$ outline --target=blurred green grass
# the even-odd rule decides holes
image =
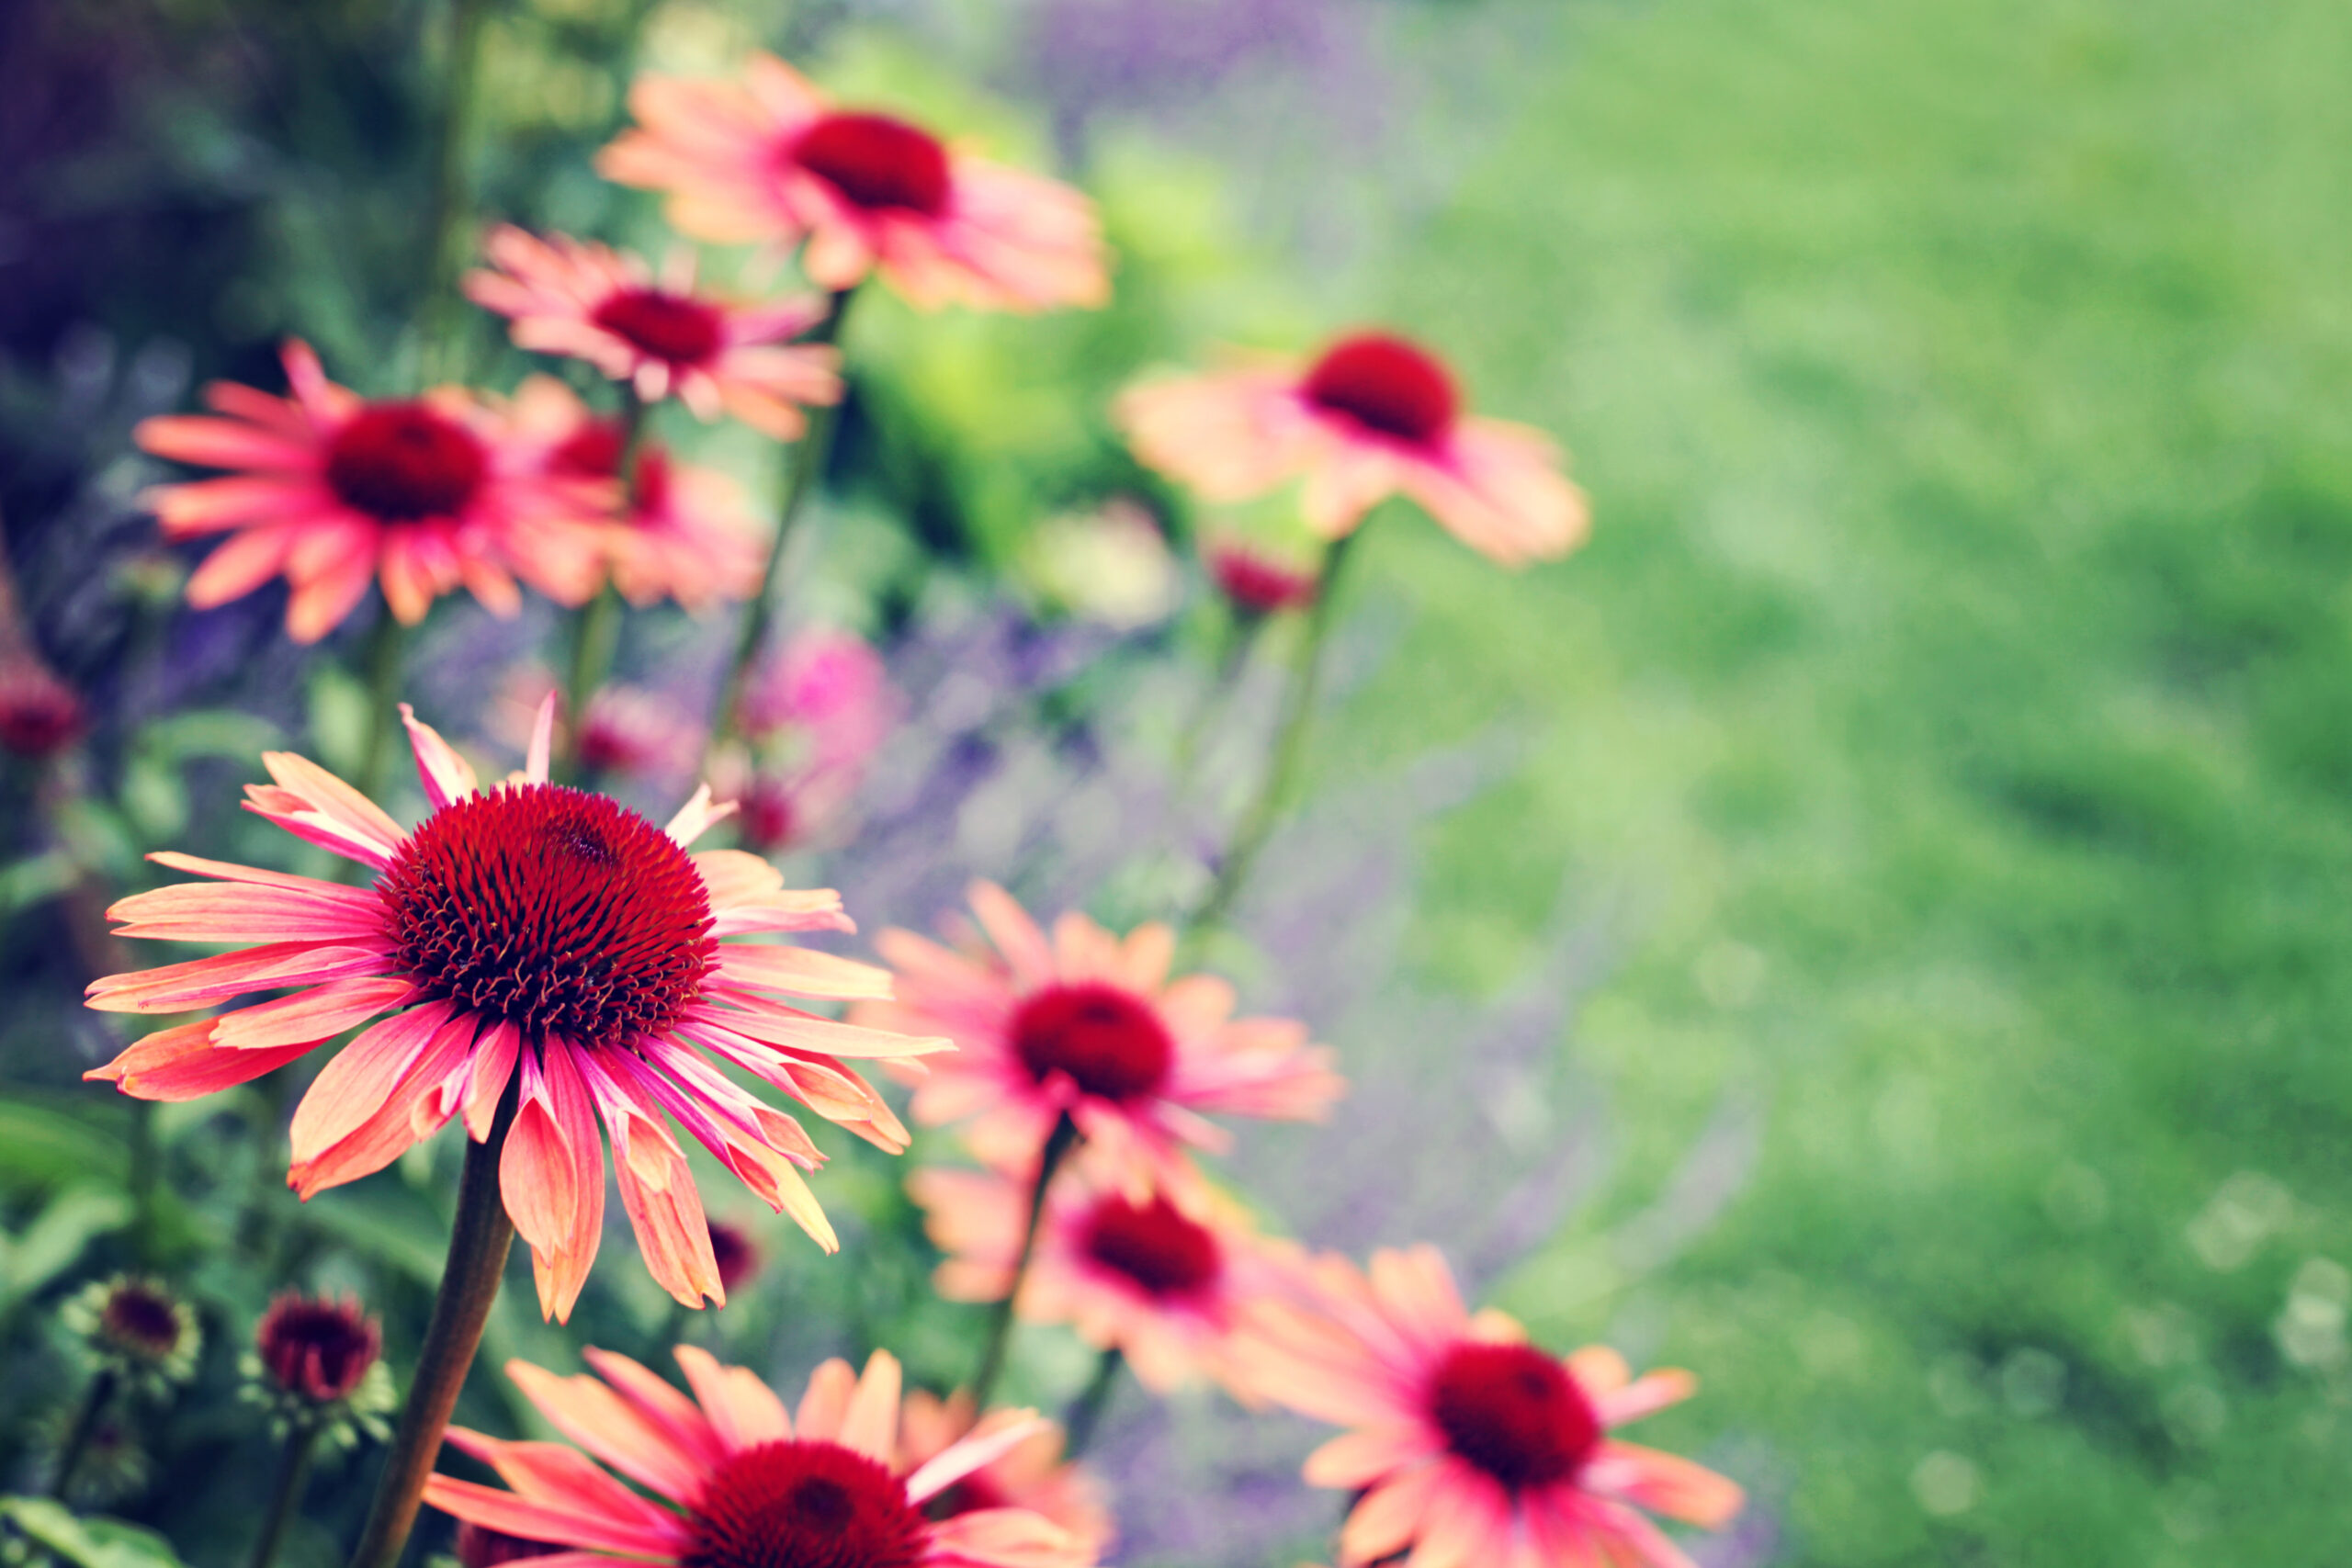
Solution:
[[[2345,1019],[2352,1008],[2352,7],[2293,0],[2252,14],[2207,3],[1665,0],[1563,15],[1555,48],[1515,58],[1507,119],[1436,217],[1402,227],[1385,264],[1394,316],[1459,349],[1483,405],[1564,433],[1598,505],[1596,541],[1575,561],[1510,582],[1414,517],[1384,516],[1363,562],[1372,589],[1414,604],[1408,642],[1329,737],[1331,776],[1502,724],[1524,734],[1532,759],[1514,783],[1434,825],[1418,940],[1432,972],[1475,989],[1524,963],[1565,874],[1618,945],[1570,1048],[1607,1088],[1623,1145],[1611,1187],[1503,1296],[1544,1336],[1617,1334],[1704,1372],[1702,1398],[1653,1426],[1657,1441],[1724,1440],[1786,1513],[1785,1561],[1843,1564],[2318,1564],[2352,1555],[2339,1273],[2311,1259],[2352,1260]],[[1646,1272],[1618,1232],[1727,1095],[1760,1099],[1768,1130],[1753,1182],[1689,1252]],[[2283,1353],[2278,1325],[2301,1279],[2301,1362]]]

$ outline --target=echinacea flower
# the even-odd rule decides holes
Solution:
[[[1310,604],[1317,595],[1317,573],[1302,568],[1236,537],[1219,536],[1209,542],[1203,553],[1212,581],[1237,615],[1245,617],[1260,617]]]
[[[153,860],[218,881],[169,886],[121,900],[108,911],[123,936],[243,944],[243,951],[102,978],[89,987],[89,1006],[115,1012],[181,1013],[257,991],[299,987],[292,995],[160,1031],[89,1074],[143,1100],[190,1100],[249,1080],[355,1027],[360,1032],[323,1066],[292,1117],[289,1182],[303,1198],[379,1169],[461,1111],[469,1136],[487,1141],[511,1092],[515,1107],[499,1166],[505,1209],[531,1250],[542,1312],[567,1317],[598,1247],[605,1194],[601,1117],[625,1207],[652,1276],[685,1305],[724,1299],[699,1196],[665,1111],[759,1196],[832,1250],[835,1236],[800,1173],[822,1161],[798,1123],[724,1077],[702,1053],[745,1070],[889,1152],[904,1150],[906,1131],[881,1099],[836,1058],[909,1056],[948,1047],[811,1015],[777,998],[885,997],[886,972],[820,953],[723,940],[759,933],[852,929],[833,891],[787,892],[772,866],[741,852],[687,850],[726,810],[701,789],[664,829],[604,797],[548,782],[552,705],[543,705],[524,772],[487,790],[443,738],[402,709],[431,814],[409,831],[345,782],[300,756],[264,753],[274,784],[248,787],[248,809],[379,874],[366,888],[161,852]]]
[[[1118,1349],[1145,1387],[1162,1393],[1199,1373],[1214,1377],[1246,1403],[1260,1403],[1249,1382],[1235,1376],[1227,1345],[1247,1303],[1287,1290],[1299,1267],[1295,1248],[1260,1235],[1238,1205],[1195,1177],[1136,1194],[1091,1153],[1072,1162],[1050,1189],[1026,1270],[1019,1270],[1030,1198],[1028,1181],[995,1173],[943,1168],[918,1168],[906,1180],[910,1195],[926,1213],[926,1232],[945,1255],[934,1282],[943,1298],[972,1302],[1001,1301],[1020,1274],[1014,1310],[1026,1322],[1069,1324],[1080,1338],[1097,1349]]]
[[[1347,536],[1376,502],[1401,491],[1464,541],[1505,566],[1564,556],[1582,543],[1589,528],[1585,495],[1560,472],[1558,451],[1548,436],[1529,427],[1465,415],[1452,371],[1424,347],[1387,333],[1367,333],[1337,340],[1309,365],[1253,358],[1216,373],[1147,380],[1121,394],[1114,413],[1138,459],[1217,503],[1239,502],[1302,477],[1304,521],[1327,539]]]
[[[794,441],[807,429],[803,408],[839,401],[838,351],[830,344],[791,343],[824,317],[826,306],[811,296],[746,306],[695,291],[693,254],[678,251],[659,278],[640,257],[560,234],[544,241],[509,224],[493,230],[484,247],[492,266],[468,275],[464,290],[476,303],[512,319],[511,336],[525,350],[582,358],[613,379],[628,382],[644,403],[653,403],[673,394],[705,423],[727,413],[777,441]]]
[[[435,598],[463,586],[495,614],[511,616],[520,606],[514,573],[530,568],[510,551],[510,534],[548,502],[491,409],[459,389],[441,389],[416,399],[368,400],[327,379],[308,344],[289,340],[281,350],[292,396],[284,400],[236,383],[214,382],[205,395],[218,415],[163,415],[142,421],[133,434],[145,451],[179,462],[235,471],[228,477],[154,487],[142,497],[171,539],[228,534],[188,581],[187,600],[198,608],[217,607],[282,574],[291,586],[286,628],[296,642],[313,643],[345,619],[376,580],[392,614],[405,625],[421,621]]]
[[[1329,1048],[1310,1044],[1305,1024],[1279,1018],[1234,1018],[1235,992],[1226,980],[1204,975],[1168,977],[1176,942],[1168,926],[1147,923],[1121,940],[1077,911],[1060,916],[1050,940],[1009,895],[992,883],[977,882],[967,897],[994,951],[959,952],[900,929],[883,932],[876,946],[897,974],[896,999],[857,1003],[852,1018],[874,1026],[947,1035],[959,1047],[916,1083],[910,1109],[926,1124],[963,1123],[966,1141],[983,1161],[1013,1174],[1029,1175],[1051,1131],[1063,1115],[1119,1169],[1173,1168],[1179,1145],[1219,1150],[1229,1139],[1204,1112],[1295,1120],[1318,1120],[1344,1089]]]
[[[73,689],[31,658],[0,659],[0,749],[17,756],[36,761],[54,756],[80,738],[86,721],[82,704]]]
[[[598,154],[597,172],[620,184],[666,192],[668,218],[680,231],[710,242],[789,247],[807,238],[801,270],[820,288],[844,291],[876,271],[911,303],[927,309],[951,303],[1021,311],[1104,303],[1109,289],[1098,223],[1090,201],[1069,186],[984,160],[901,118],[867,110],[838,109],[781,60],[763,53],[752,57],[741,82],[692,81],[648,74],[633,85],[628,101],[638,122]]]
[[[81,1339],[98,1368],[136,1391],[153,1395],[193,1376],[203,1337],[192,1308],[159,1280],[145,1276],[119,1275],[86,1286],[65,1303],[60,1314],[69,1331]]]
[[[306,1296],[290,1291],[277,1297],[257,1325],[253,1350],[244,1362],[248,1396],[269,1408],[281,1429],[309,1428],[344,1447],[355,1445],[362,1432],[379,1438],[390,1435],[387,1417],[397,1403],[389,1371],[381,1359],[381,1326],[352,1296]]]
[[[974,1470],[933,1498],[925,1510],[935,1520],[997,1508],[1017,1506],[1041,1515],[1081,1542],[1091,1560],[1099,1559],[1115,1541],[1115,1527],[1096,1478],[1076,1461],[1063,1459],[1064,1437],[1057,1424],[1041,1421],[1027,1438],[995,1460]],[[1023,1419],[1018,1412],[996,1410],[978,1422],[970,1393],[959,1392],[945,1401],[922,1389],[908,1393],[901,1412],[898,1469],[911,1472],[967,1438],[984,1438],[1003,1422]]]
[[[1434,1247],[1374,1253],[1368,1274],[1338,1257],[1317,1260],[1317,1303],[1272,1298],[1258,1303],[1237,1349],[1267,1395],[1309,1416],[1351,1428],[1310,1455],[1304,1472],[1309,1483],[1358,1495],[1340,1537],[1341,1568],[1391,1559],[1409,1548],[1418,1568],[1503,1564],[1539,1568],[1690,1568],[1690,1560],[1641,1510],[1717,1529],[1737,1513],[1744,1497],[1737,1484],[1682,1458],[1615,1440],[1611,1430],[1689,1396],[1696,1384],[1688,1373],[1660,1371],[1634,1380],[1616,1352],[1595,1346],[1560,1359],[1528,1344],[1516,1322],[1491,1309],[1471,1315]]]
[[[831,627],[814,625],[796,632],[779,649],[755,668],[747,682],[740,707],[740,727],[746,739],[763,742],[786,734],[803,742],[808,761],[826,767],[862,764],[885,739],[900,714],[903,699],[891,684],[880,656],[860,637]]]
[[[508,1362],[507,1373],[555,1428],[587,1454],[552,1443],[504,1440],[453,1427],[447,1441],[494,1469],[511,1491],[435,1474],[426,1483],[424,1501],[461,1520],[521,1539],[564,1546],[570,1568],[630,1563],[684,1568],[1088,1568],[1095,1560],[1085,1543],[1032,1510],[1002,1506],[934,1519],[927,1507],[954,1485],[1023,1443],[1044,1424],[1015,1416],[953,1442],[910,1471],[900,1463],[900,1366],[887,1351],[875,1351],[861,1377],[838,1359],[820,1365],[795,1413],[748,1369],[724,1366],[697,1347],[679,1346],[674,1352],[693,1397],[628,1358],[592,1349],[584,1353],[599,1377],[559,1377],[523,1361]],[[589,1460],[591,1456],[656,1495],[650,1499]]]
[[[514,436],[533,456],[535,469],[556,486],[564,500],[545,529],[526,525],[526,533],[543,555],[567,551],[560,564],[568,581],[592,593],[607,574],[623,599],[642,609],[668,597],[692,612],[752,595],[759,582],[765,549],[762,525],[741,485],[724,472],[678,461],[658,442],[639,441],[626,498],[619,479],[626,437],[619,419],[594,417],[571,389],[548,376],[527,377],[513,399]]]

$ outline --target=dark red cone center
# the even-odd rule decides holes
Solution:
[[[1082,1092],[1117,1102],[1140,1098],[1159,1090],[1167,1077],[1174,1056],[1173,1043],[1157,1016],[1140,1000],[1124,990],[1097,982],[1051,987],[1029,998],[1014,1014],[1010,1030],[1013,1050],[1039,1084],[1057,1072],[1066,1074]]]
[[[697,990],[717,953],[706,884],[684,850],[650,821],[603,796],[549,784],[499,788],[452,803],[425,820],[401,849],[377,885],[401,969],[421,985],[424,998],[449,997],[481,1017],[513,1022],[528,1041],[556,1037],[584,1043],[622,1043],[667,1031]]]
[[[606,299],[592,313],[593,323],[624,339],[645,355],[681,367],[703,365],[716,355],[724,342],[724,321],[718,309],[690,297],[652,288],[621,290]]]
[[[1455,1345],[1438,1366],[1429,1393],[1430,1415],[1456,1453],[1513,1490],[1559,1481],[1574,1475],[1599,1447],[1603,1429],[1589,1400],[1559,1361],[1527,1345],[1464,1343]]]
[[[419,401],[368,404],[342,426],[327,446],[325,481],[343,502],[386,524],[458,515],[487,478],[490,458],[481,440],[457,422]]]
[[[1227,547],[1213,552],[1210,569],[1220,591],[1238,609],[1251,615],[1267,615],[1312,602],[1317,583],[1312,576],[1238,548]]]
[[[100,1317],[104,1332],[118,1344],[157,1359],[171,1355],[179,1346],[183,1325],[173,1302],[153,1287],[132,1280],[117,1285],[107,1296]]]
[[[690,1544],[681,1557],[685,1568],[911,1568],[925,1551],[930,1527],[906,1499],[904,1483],[877,1462],[831,1442],[797,1440],[767,1442],[731,1456],[714,1472],[689,1514]]]
[[[1386,334],[1363,334],[1343,339],[1329,348],[1309,372],[1302,390],[1307,400],[1325,410],[1342,414],[1374,432],[1420,446],[1432,443],[1453,427],[1459,402],[1450,374],[1436,358],[1410,343]]]
[[[804,130],[791,147],[791,160],[827,181],[851,204],[871,210],[899,209],[935,217],[946,210],[951,192],[950,166],[944,147],[929,133],[895,118],[873,113],[842,113],[825,116]]]
[[[607,419],[585,421],[577,432],[555,447],[548,458],[548,466],[554,473],[605,479],[617,476],[625,438],[619,421]],[[665,448],[655,443],[640,440],[636,454],[636,470],[631,494],[632,518],[642,518],[666,510],[673,475]]]
[[[280,1387],[322,1404],[343,1398],[355,1391],[381,1351],[379,1326],[354,1303],[327,1297],[310,1299],[288,1295],[280,1298],[264,1317],[256,1332],[256,1346],[260,1358]]]
[[[1196,1293],[1214,1284],[1222,1269],[1221,1249],[1213,1233],[1179,1212],[1164,1196],[1155,1194],[1149,1202],[1139,1206],[1114,1193],[1099,1201],[1085,1221],[1082,1247],[1095,1261],[1128,1278],[1152,1297],[1169,1298]]]

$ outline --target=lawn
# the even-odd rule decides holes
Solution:
[[[2345,614],[2352,549],[2352,289],[2346,285],[2352,10],[2297,0],[2249,16],[2199,4],[1667,0],[1564,13],[1492,78],[1496,125],[1434,211],[1401,220],[1379,266],[1385,307],[1461,349],[1485,403],[1566,434],[1600,518],[1584,555],[1512,584],[1417,521],[1392,519],[1363,555],[1365,592],[1410,601],[1407,646],[1344,710],[1324,777],[1500,727],[1529,749],[1513,781],[1432,824],[1417,942],[1434,976],[1476,991],[1524,964],[1560,886],[1607,931],[1610,957],[1566,1048],[1606,1095],[1618,1145],[1611,1182],[1500,1293],[1542,1335],[1609,1335],[1706,1371],[1702,1399],[1657,1425],[1757,1481],[1788,1562],[2183,1565],[2340,1562],[2352,1540],[2335,1484],[2352,1453],[2342,1326],[2352,1243],[2343,1022],[2352,1001],[2352,649]],[[1719,1215],[1678,1247],[1656,1246],[1659,1188],[1702,1128],[1744,1112],[1762,1117],[1754,1171]]]

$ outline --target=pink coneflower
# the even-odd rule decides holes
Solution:
[[[305,1296],[288,1291],[276,1298],[255,1329],[255,1350],[261,1365],[278,1390],[316,1404],[328,1404],[352,1396],[381,1356],[381,1334],[378,1320],[365,1313],[355,1297]]]
[[[845,290],[876,270],[919,308],[949,304],[1026,311],[1069,305],[1098,306],[1109,298],[1103,252],[1091,203],[1062,184],[985,161],[900,118],[871,111],[837,109],[784,62],[762,53],[752,58],[741,82],[691,81],[650,75],[638,79],[628,100],[638,121],[598,155],[597,171],[616,183],[667,192],[669,219],[681,231],[710,242],[791,246],[807,238],[802,268],[815,285]]]
[[[1260,1235],[1238,1205],[1193,1179],[1135,1193],[1097,1158],[1082,1156],[1051,1188],[1014,1312],[1027,1322],[1066,1323],[1095,1349],[1119,1349],[1144,1386],[1163,1393],[1197,1374],[1212,1376],[1253,1403],[1253,1389],[1231,1375],[1227,1345],[1245,1303],[1288,1288],[1299,1270],[1295,1248]],[[1020,1260],[1031,1192],[1026,1180],[978,1171],[928,1167],[909,1174],[908,1192],[926,1212],[926,1231],[946,1256],[936,1275],[937,1290],[946,1300],[1000,1302],[1012,1284]]]
[[[1245,616],[1261,616],[1307,605],[1315,600],[1317,589],[1317,575],[1236,537],[1221,536],[1211,539],[1203,552],[1212,581],[1235,611]]]
[[[741,487],[728,474],[675,460],[660,443],[639,440],[625,505],[618,476],[627,439],[618,419],[594,417],[571,390],[549,377],[534,376],[519,386],[513,403],[513,428],[535,471],[552,482],[564,501],[541,556],[564,552],[559,570],[594,592],[608,571],[616,592],[640,609],[668,597],[696,612],[720,600],[747,598],[756,588],[764,557],[763,529]]]
[[[786,733],[804,742],[808,760],[823,766],[861,765],[884,740],[899,716],[903,701],[889,681],[882,659],[864,638],[821,625],[799,630],[753,671],[747,682],[740,710],[740,728],[747,739],[763,742]]]
[[[977,1469],[935,1496],[924,1510],[933,1519],[944,1519],[997,1508],[1016,1507],[1037,1513],[1078,1540],[1093,1561],[1108,1551],[1115,1540],[1115,1527],[1096,1478],[1077,1462],[1063,1461],[1064,1436],[1057,1424],[1044,1421],[1023,1440],[1000,1457]],[[1019,1412],[992,1410],[985,1421],[976,1423],[974,1402],[967,1391],[944,1401],[923,1390],[908,1393],[901,1412],[898,1469],[911,1472],[967,1438],[987,1438],[999,1426],[1023,1419]]]
[[[514,572],[529,569],[510,548],[512,534],[549,504],[491,409],[460,389],[442,389],[413,400],[366,400],[325,378],[315,354],[298,340],[281,350],[292,396],[282,400],[236,383],[214,382],[205,395],[219,415],[164,415],[143,420],[133,434],[145,451],[177,461],[238,471],[232,477],[155,487],[142,497],[170,538],[231,534],[189,579],[187,599],[198,609],[219,606],[282,574],[291,586],[286,626],[296,642],[314,642],[345,620],[376,580],[393,615],[405,625],[421,621],[435,598],[463,586],[497,615],[513,615],[520,603]]]
[[[461,1520],[520,1538],[573,1548],[563,1562],[582,1568],[619,1560],[686,1568],[1087,1568],[1095,1561],[1086,1544],[1035,1511],[1005,1506],[933,1519],[926,1507],[956,1483],[1026,1441],[1042,1422],[1007,1419],[949,1445],[910,1472],[899,1462],[900,1366],[887,1351],[875,1351],[861,1377],[838,1359],[819,1366],[795,1414],[748,1369],[724,1366],[698,1348],[675,1348],[692,1399],[633,1359],[591,1349],[584,1354],[601,1377],[559,1377],[522,1361],[508,1362],[507,1372],[559,1433],[670,1505],[649,1498],[571,1450],[549,1443],[508,1441],[452,1427],[450,1444],[495,1469],[511,1491],[434,1474],[425,1484],[424,1501]]]
[[[1305,521],[1317,532],[1333,539],[1351,532],[1371,507],[1394,493],[1406,493],[1464,542],[1507,566],[1562,556],[1582,544],[1589,527],[1586,499],[1560,472],[1557,448],[1543,432],[1464,414],[1453,373],[1428,350],[1396,336],[1374,333],[1341,338],[1307,366],[1254,359],[1221,372],[1145,382],[1120,396],[1114,412],[1138,458],[1219,503],[1241,502],[1303,476]]]
[[[520,1099],[500,1166],[505,1208],[532,1253],[543,1313],[567,1317],[599,1246],[605,1197],[602,1118],[625,1206],[653,1277],[686,1305],[724,1298],[698,1194],[665,1111],[759,1195],[832,1250],[834,1235],[799,1173],[822,1162],[797,1122],[734,1085],[695,1049],[751,1073],[889,1151],[903,1150],[906,1132],[881,1099],[836,1058],[908,1056],[947,1047],[810,1015],[777,997],[885,998],[886,972],[820,953],[722,940],[756,933],[852,929],[833,891],[789,892],[768,863],[739,852],[686,850],[727,809],[702,789],[664,829],[602,796],[548,783],[552,703],[542,706],[525,772],[488,790],[439,735],[404,712],[431,815],[408,832],[352,787],[302,757],[265,753],[274,784],[249,786],[247,809],[379,873],[368,888],[163,852],[152,859],[220,882],[175,885],[120,900],[109,912],[123,936],[247,944],[244,951],[103,978],[89,987],[90,1006],[113,1012],[181,1013],[257,991],[305,987],[292,995],[150,1034],[91,1074],[144,1100],[187,1100],[252,1079],[353,1027],[361,1032],[321,1070],[292,1118],[290,1184],[304,1197],[378,1170],[460,1112],[473,1139],[487,1140],[510,1084]]]
[[[1640,1509],[1714,1529],[1730,1520],[1744,1500],[1738,1485],[1682,1458],[1613,1440],[1608,1431],[1689,1396],[1695,1385],[1687,1372],[1657,1371],[1635,1381],[1615,1351],[1593,1347],[1559,1359],[1527,1344],[1517,1323],[1491,1309],[1471,1315],[1434,1247],[1374,1253],[1368,1275],[1340,1258],[1317,1260],[1317,1305],[1272,1299],[1258,1303],[1236,1351],[1261,1393],[1306,1415],[1351,1428],[1310,1455],[1304,1472],[1309,1483],[1358,1494],[1340,1540],[1341,1568],[1379,1561],[1414,1548],[1414,1562],[1558,1565],[1562,1568],[1690,1568],[1689,1560]]]
[[[53,756],[79,739],[85,723],[83,706],[74,690],[30,657],[9,658],[0,653],[0,749],[27,759],[39,760]]]
[[[647,404],[673,394],[706,423],[726,413],[780,442],[797,439],[807,428],[803,407],[836,403],[842,393],[837,350],[828,344],[790,343],[824,317],[825,304],[813,297],[796,297],[752,307],[695,292],[692,253],[677,251],[658,279],[641,257],[559,234],[544,242],[514,226],[502,225],[488,239],[485,252],[494,269],[475,270],[465,280],[466,293],[479,305],[513,319],[512,337],[523,349],[582,358],[614,379],[628,381]]]
[[[876,943],[899,976],[896,1001],[858,1003],[854,1018],[884,1028],[912,1028],[950,1036],[959,1046],[917,1083],[911,1105],[926,1124],[964,1122],[967,1140],[982,1160],[1014,1174],[1028,1174],[1053,1127],[1063,1114],[1120,1169],[1130,1152],[1146,1157],[1137,1166],[1173,1169],[1179,1145],[1220,1149],[1228,1139],[1202,1111],[1295,1120],[1318,1119],[1343,1089],[1330,1049],[1310,1044],[1306,1025],[1284,1019],[1232,1017],[1236,996],[1227,982],[1204,974],[1169,979],[1175,938],[1167,926],[1148,923],[1121,940],[1076,911],[1061,916],[1050,940],[1003,889],[981,881],[969,889],[969,902],[995,952],[959,953],[905,931],[886,931]]]

